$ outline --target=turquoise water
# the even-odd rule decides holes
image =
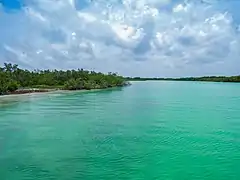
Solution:
[[[221,83],[185,82],[160,82],[134,82],[132,86],[124,88],[104,91],[83,93],[76,92],[72,93],[58,93],[25,97],[12,103],[11,101],[0,107],[0,180],[6,180],[109,180],[117,179],[146,180],[182,180],[187,179],[198,180],[240,180],[240,84]]]

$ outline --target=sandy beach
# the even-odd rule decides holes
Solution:
[[[16,93],[5,95],[1,95],[0,98],[0,108],[6,105],[13,104],[20,102],[28,101],[31,98],[36,98],[44,96],[62,95],[64,94],[75,93],[93,92],[101,91],[107,89],[101,89],[83,90],[73,90],[75,91],[67,90],[54,90],[50,89],[52,90],[42,92],[38,92],[20,93]]]

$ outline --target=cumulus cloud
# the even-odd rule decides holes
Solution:
[[[108,71],[116,71],[125,75],[160,76],[179,76],[221,74],[227,75],[239,73],[240,67],[240,58],[239,50],[240,46],[239,31],[234,24],[231,12],[221,11],[216,8],[214,4],[194,1],[181,1],[173,2],[170,0],[91,0],[32,0],[26,2],[24,7],[20,10],[11,13],[7,12],[0,5],[0,36],[1,40],[0,45],[0,62],[9,61],[16,63],[28,68],[59,68],[63,69],[72,68],[84,68],[107,72]]]

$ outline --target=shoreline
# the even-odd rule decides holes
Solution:
[[[47,94],[64,93],[71,93],[82,92],[80,93],[89,92],[95,92],[100,91],[113,89],[119,87],[110,87],[112,88],[96,89],[90,89],[72,90],[53,89],[36,89],[30,90],[32,89],[20,90],[8,94],[0,95],[0,100],[6,98],[22,97],[31,96]]]
[[[0,94],[0,98],[7,97],[11,97],[26,96],[30,95],[43,94],[53,92],[59,91],[56,89],[57,90],[53,89],[55,90],[41,89],[36,89],[30,90],[32,89],[27,89],[25,90],[18,90],[7,94],[1,95]]]
[[[0,109],[5,106],[9,105],[10,104],[14,104],[18,102],[25,101],[32,98],[36,98],[44,96],[50,96],[56,94],[63,94],[77,92],[87,92],[84,90],[73,91],[63,90],[50,90],[52,91],[36,92],[25,93],[19,94],[21,93],[13,94],[1,95],[0,98]]]

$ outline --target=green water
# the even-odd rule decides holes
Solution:
[[[186,180],[225,180],[240,180],[240,84],[222,83],[178,82],[160,82],[134,82],[132,86],[124,88],[98,92],[81,93],[77,92],[64,94],[59,93],[26,97],[13,103],[11,101],[0,107],[0,180],[116,180]]]

